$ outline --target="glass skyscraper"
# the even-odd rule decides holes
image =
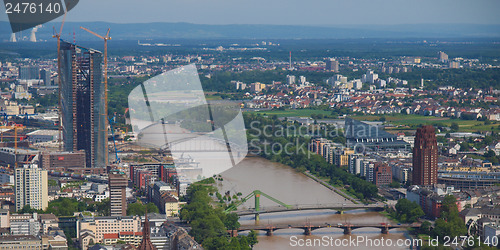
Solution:
[[[62,125],[64,148],[67,151],[72,151],[85,150],[86,166],[89,170],[88,173],[93,173],[92,169],[106,167],[107,163],[105,162],[107,151],[107,128],[105,127],[107,116],[105,113],[104,86],[102,79],[102,53],[96,50],[84,48],[72,43],[61,41],[60,51],[61,55],[61,99],[62,119]]]

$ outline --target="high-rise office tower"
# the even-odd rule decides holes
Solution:
[[[126,216],[127,205],[126,198],[126,188],[128,185],[128,180],[127,175],[123,172],[116,170],[111,170],[108,175],[109,180],[110,200],[110,216]]]
[[[436,136],[434,127],[430,125],[426,125],[421,127],[417,129],[416,136],[414,141],[413,156],[413,173],[412,171],[413,179],[413,185],[431,185],[437,183],[437,168],[438,152]]]
[[[32,79],[40,79],[40,68],[37,66],[20,66],[18,67],[19,75],[19,79],[27,80]]]
[[[44,85],[46,86],[50,86],[51,84],[51,74],[50,70],[46,69],[42,69],[40,72],[40,79],[43,80]]]
[[[40,167],[39,169],[37,164],[27,164],[22,167],[16,168],[15,171],[15,199],[16,211],[21,210],[24,206],[29,205],[32,209],[42,210],[48,208],[48,183],[47,170],[42,170]]]
[[[339,62],[332,58],[331,58],[326,61],[326,70],[332,71],[334,72],[338,72],[339,70]]]
[[[85,150],[86,158],[86,168],[102,168],[106,167],[107,141],[107,128],[105,127],[107,116],[105,113],[104,86],[102,82],[102,53],[98,51],[81,47],[67,42],[61,41],[60,51],[61,55],[61,95],[62,125],[64,148],[67,151]]]

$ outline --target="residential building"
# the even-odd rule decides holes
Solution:
[[[15,184],[16,210],[21,210],[25,206],[29,206],[34,209],[41,210],[45,210],[48,206],[48,183],[47,170],[42,170],[40,167],[39,169],[37,164],[27,164],[22,167],[15,169]]]
[[[13,235],[31,235],[38,236],[40,233],[40,224],[38,220],[38,216],[37,212],[32,214],[11,214],[9,219],[10,221],[10,233]]]
[[[496,242],[498,245],[498,241],[500,237],[500,225],[496,224],[489,224],[491,225],[486,225],[483,230],[484,234],[483,240],[484,239],[489,239],[489,241],[494,241],[495,237],[497,239]],[[495,244],[494,242],[493,244]]]
[[[391,167],[388,164],[379,162],[375,164],[374,180],[374,184],[378,186],[388,186],[392,181],[392,171]]]
[[[104,243],[104,234],[117,234],[121,232],[140,232],[141,226],[141,220],[140,216],[108,216],[104,217],[86,217],[80,218],[77,222],[77,235],[79,238],[82,248],[86,249],[91,239],[96,243]]]
[[[49,232],[50,229],[54,229],[59,227],[59,219],[53,214],[41,214],[39,215],[38,215],[41,226],[41,232],[44,234],[50,233]]]
[[[39,238],[32,235],[7,235],[5,236],[0,236],[0,250],[10,250],[14,249],[33,250],[42,250],[42,246],[41,241]]]
[[[7,209],[0,209],[0,228],[10,228],[10,211]]]

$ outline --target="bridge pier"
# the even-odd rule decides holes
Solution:
[[[388,234],[389,232],[389,230],[387,226],[383,227],[382,226],[381,233],[384,234]]]
[[[273,236],[273,229],[269,229],[267,230],[266,231],[266,236]]]
[[[256,222],[260,221],[260,216],[257,212],[255,215],[255,221],[258,221]]]
[[[304,230],[304,235],[309,236],[311,235],[311,227],[305,227]]]
[[[350,235],[352,231],[352,228],[349,226],[345,227],[344,228],[344,234],[346,235]]]

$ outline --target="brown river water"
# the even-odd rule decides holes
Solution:
[[[289,166],[277,163],[258,157],[247,157],[236,166],[222,173],[223,181],[218,183],[219,192],[223,194],[227,191],[231,191],[231,196],[239,191],[245,196],[255,190],[259,190],[289,205],[305,205],[342,203],[346,204],[351,202],[301,173],[297,172]],[[321,249],[344,248],[367,249],[410,249],[404,241],[406,231],[401,229],[392,229],[389,234],[381,234],[380,229],[374,228],[361,228],[353,230],[351,235],[344,235],[342,229],[334,228],[321,228],[313,231],[311,236],[305,236],[302,229],[282,229],[274,231],[272,236],[266,236],[265,231],[259,231],[258,243],[253,249]],[[368,224],[391,223],[386,217],[376,212],[360,209],[350,211],[340,214],[333,210],[314,210],[260,214],[260,222],[256,222],[253,215],[241,216],[240,221],[241,225],[302,224],[322,225],[326,223],[333,225],[340,223],[361,224]],[[261,207],[278,206],[275,203],[262,196],[260,200]],[[239,208],[248,209],[254,207],[254,199],[251,198]]]

